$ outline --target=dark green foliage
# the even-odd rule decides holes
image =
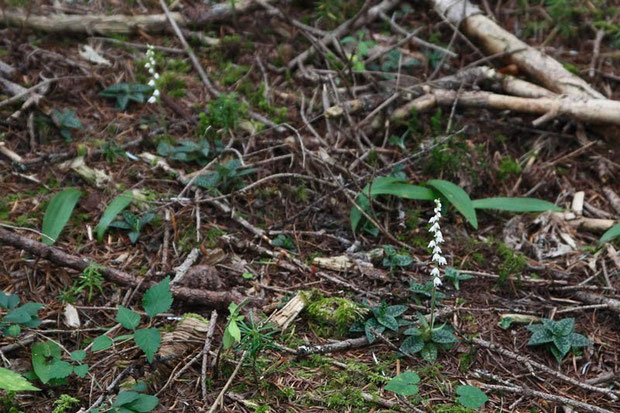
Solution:
[[[33,328],[37,327],[42,323],[37,314],[44,304],[28,302],[18,307],[20,300],[17,294],[7,295],[0,290],[0,308],[9,311],[0,322],[0,334],[3,335],[15,337],[19,335],[21,331],[21,327]]]
[[[128,236],[132,244],[135,244],[139,238],[141,233],[141,230],[155,218],[155,214],[148,212],[138,218],[136,215],[131,212],[127,211],[122,212],[123,219],[115,221],[110,224],[110,227],[115,228],[128,230]]]
[[[119,392],[116,398],[112,404],[110,412],[119,413],[136,413],[149,412],[155,409],[159,402],[159,400],[156,396],[144,394],[147,385],[142,382],[138,382],[131,390]],[[96,413],[100,411],[98,409]]]
[[[207,189],[217,189],[223,193],[240,189],[244,186],[241,178],[246,175],[256,172],[256,169],[248,168],[244,169],[238,159],[229,160],[225,165],[218,164],[215,171],[210,171],[205,174],[197,176],[193,183],[195,185]]]
[[[455,289],[458,290],[460,289],[460,281],[472,279],[474,277],[469,274],[462,274],[454,268],[449,267],[445,269],[444,278],[449,280],[452,282]]]
[[[207,113],[201,113],[200,116],[199,130],[202,132],[203,136],[207,136],[208,131],[211,130],[214,132],[220,129],[229,130],[233,130],[237,124],[247,112],[247,107],[238,97],[237,93],[230,93],[221,95],[207,105]]]
[[[542,319],[542,324],[534,324],[526,327],[532,334],[527,345],[545,345],[551,352],[558,362],[562,360],[570,350],[588,346],[591,344],[585,336],[574,332],[575,319],[571,318],[567,318],[557,321],[546,319]]]
[[[417,303],[420,303],[420,297],[424,297],[430,300],[433,296],[433,282],[431,281],[421,284],[411,280],[409,281],[410,289]],[[439,300],[445,298],[444,294],[438,291],[435,291],[435,304],[439,304]]]
[[[526,258],[522,254],[515,252],[503,243],[500,243],[498,247],[498,253],[503,259],[498,268],[498,276],[499,274],[498,284],[503,285],[511,277],[520,278],[521,272],[525,266],[526,262]]]
[[[78,130],[83,128],[81,121],[75,116],[75,111],[64,108],[62,112],[56,109],[53,109],[51,117],[53,121],[58,128],[62,137],[64,138],[66,142],[72,142],[72,134],[71,130],[76,129]]]
[[[166,157],[172,160],[184,162],[195,162],[202,166],[206,164],[211,156],[215,155],[222,149],[220,140],[216,140],[215,145],[213,145],[203,138],[197,142],[187,141],[181,141],[176,147],[167,142],[162,141],[158,144],[157,149],[159,155]]]
[[[352,332],[364,332],[369,342],[372,343],[376,340],[376,336],[375,332],[381,334],[387,329],[397,332],[399,327],[411,324],[409,322],[401,318],[402,314],[407,310],[407,306],[401,305],[388,306],[385,302],[383,302],[376,307],[364,306],[371,311],[371,317],[364,322],[355,323],[350,330]]]
[[[297,249],[292,239],[283,234],[279,234],[278,236],[271,241],[271,245],[281,247],[289,250],[294,251]]]
[[[418,313],[418,317],[421,327],[419,328],[409,328],[403,333],[408,336],[402,343],[400,349],[403,353],[414,354],[419,352],[423,359],[430,362],[435,361],[437,357],[438,348],[447,349],[452,347],[458,340],[454,334],[451,327],[445,324],[437,327],[431,327],[422,314]]]
[[[131,84],[123,82],[108,87],[101,92],[100,91],[100,96],[111,98],[116,100],[116,107],[120,110],[125,110],[130,102],[144,103],[153,90],[150,86],[136,83],[135,84]]]
[[[413,258],[409,254],[405,252],[398,253],[393,246],[389,245],[383,245],[384,253],[383,266],[389,268],[391,272],[398,267],[407,267],[413,262]]]

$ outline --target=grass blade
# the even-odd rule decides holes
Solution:
[[[62,191],[55,195],[50,202],[47,208],[43,219],[42,232],[45,236],[43,237],[42,242],[48,245],[52,245],[56,240],[62,231],[71,216],[74,208],[81,195],[81,191],[74,188],[70,188]]]
[[[476,212],[474,206],[468,194],[460,187],[450,182],[443,180],[431,180],[427,182],[429,186],[433,187],[435,189],[453,205],[467,220],[476,230],[478,227]]]
[[[534,212],[557,211],[562,211],[562,209],[552,203],[546,201],[533,198],[511,197],[494,197],[475,200],[473,202],[474,209],[491,209],[515,212]]]
[[[109,226],[117,215],[121,212],[131,203],[133,199],[133,195],[131,191],[125,191],[120,195],[113,199],[104,212],[98,224],[95,229],[97,234],[97,238],[99,242],[101,242],[105,233]]]
[[[613,240],[620,236],[620,223],[617,223],[604,233],[601,237],[598,244],[599,246],[605,243],[606,242]]]

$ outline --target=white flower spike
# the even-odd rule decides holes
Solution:
[[[430,273],[433,278],[433,283],[435,287],[442,285],[442,282],[440,276],[440,267],[446,265],[447,263],[446,259],[442,256],[442,249],[438,246],[444,242],[443,236],[440,230],[440,226],[439,222],[441,217],[441,203],[439,199],[435,199],[434,215],[429,219],[429,223],[433,225],[429,228],[429,232],[433,234],[433,240],[429,241],[428,248],[433,248],[431,261],[433,262]]]
[[[149,98],[147,102],[151,104],[156,103],[161,92],[157,89],[156,82],[160,76],[155,70],[156,64],[154,47],[152,45],[148,45],[146,56],[147,60],[144,66],[148,71],[151,76],[151,78],[147,84],[153,88],[153,93]]]

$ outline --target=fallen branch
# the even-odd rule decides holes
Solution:
[[[590,293],[583,291],[579,291],[575,293],[575,297],[584,302],[591,304],[605,304],[609,310],[620,313],[620,300],[595,294]]]
[[[58,265],[80,271],[96,263],[90,260],[66,252],[60,249],[31,239],[19,234],[2,229],[0,229],[0,243],[24,250],[31,254],[48,260]],[[245,297],[234,291],[215,291],[175,286],[171,286],[171,291],[175,297],[189,304],[196,304],[216,308],[225,308],[232,302],[241,302]],[[101,273],[108,281],[134,287],[141,282],[138,278],[128,273],[106,266],[101,266]],[[146,288],[155,283],[151,281],[143,282],[141,287]]]
[[[477,338],[472,338],[471,341],[475,344],[484,347],[497,353],[510,358],[525,365],[531,365],[548,374],[554,377],[589,391],[601,393],[606,395],[615,401],[618,400],[618,396],[619,392],[595,386],[576,380],[524,356],[519,355],[509,350],[503,348],[493,343]]]
[[[484,15],[480,9],[466,0],[430,0],[436,11],[454,25],[462,28],[464,33],[470,38],[479,42],[488,54],[506,53],[506,60],[517,65],[524,72],[528,74],[550,90],[560,94],[583,97],[590,99],[604,99],[603,95],[590,86],[587,82],[565,69],[563,65],[553,58],[526,44]]]
[[[565,114],[583,122],[620,125],[620,101],[616,101],[604,99],[577,99],[567,96],[561,96],[554,98],[539,98],[535,99],[503,95],[481,91],[456,93],[457,91],[434,89],[429,88],[428,93],[396,109],[391,116],[391,121],[399,121],[408,117],[413,109],[419,112],[427,111],[437,106],[452,106],[456,100],[458,106],[473,108],[484,108],[498,110],[510,110],[516,112],[537,114],[541,115],[552,114],[553,117]]]

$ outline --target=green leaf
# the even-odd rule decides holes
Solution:
[[[472,202],[468,194],[460,187],[450,182],[443,180],[431,180],[426,183],[434,188],[454,206],[467,220],[476,230],[478,227],[476,212]]]
[[[140,394],[136,392],[132,391],[123,391],[118,394],[118,395],[114,402],[113,401],[112,407],[118,407],[123,406],[137,400]]]
[[[129,330],[133,330],[139,325],[141,316],[137,313],[120,305],[119,304],[117,315],[115,320],[125,328]]]
[[[556,360],[559,362],[557,363],[561,362],[565,355],[565,353],[563,354],[555,345],[551,345],[548,347],[551,352]]]
[[[600,246],[606,242],[613,240],[619,237],[620,237],[620,223],[618,223],[614,225],[602,235],[598,243],[599,247]]]
[[[438,353],[437,346],[433,343],[426,343],[422,349],[420,353],[423,359],[429,362],[432,362],[436,360],[437,356],[437,351]]]
[[[406,338],[402,343],[399,350],[404,353],[413,354],[417,353],[423,349],[425,344],[421,336],[414,335]]]
[[[408,307],[405,305],[394,305],[387,308],[387,314],[393,317],[398,317],[407,311]]]
[[[438,344],[443,344],[454,343],[458,342],[457,337],[450,331],[446,327],[439,329],[434,329],[431,333],[431,337],[432,341]]]
[[[432,200],[436,198],[436,194],[431,189],[410,184],[401,178],[389,177],[377,177],[371,184],[367,185],[357,197],[355,201],[358,206],[366,212],[370,212],[370,198],[380,195],[393,195],[401,198],[417,200]],[[363,215],[354,205],[350,211],[350,220],[353,231],[357,229]]]
[[[101,242],[104,234],[108,228],[111,223],[119,213],[125,209],[133,200],[133,196],[132,192],[128,190],[124,192],[120,195],[113,199],[104,212],[98,224],[95,229],[97,233],[97,237],[99,242]]]
[[[112,347],[113,343],[114,343],[112,339],[107,336],[103,335],[94,339],[92,344],[93,344],[91,348],[93,352],[101,351],[109,348]]]
[[[591,344],[589,340],[584,336],[580,334],[576,333],[573,333],[570,335],[571,345],[574,349],[575,348],[590,346]]]
[[[553,337],[553,342],[555,346],[564,357],[570,350],[572,341],[570,337],[564,336],[560,336],[557,335]]]
[[[170,289],[170,277],[168,276],[158,283],[150,287],[143,296],[143,306],[147,315],[152,318],[161,313],[168,311],[172,305],[173,299],[172,293]]]
[[[143,394],[140,394],[136,400],[125,406],[129,409],[135,412],[149,412],[153,410],[159,403],[159,399],[155,396]]]
[[[70,357],[72,361],[80,362],[85,359],[86,355],[86,351],[82,350],[78,350],[71,352],[71,353]]]
[[[382,334],[385,330],[385,327],[379,324],[376,318],[371,318],[366,321],[364,327],[364,331],[367,338],[371,345],[376,339],[376,333]]]
[[[393,331],[398,331],[398,327],[399,327],[397,320],[393,316],[385,314],[384,316],[377,319],[378,322],[385,327]]]
[[[73,367],[73,371],[78,377],[83,378],[85,377],[89,370],[89,365],[87,364],[82,364]]]
[[[60,360],[61,354],[61,348],[54,342],[48,341],[36,343],[32,346],[32,362],[34,371],[41,381],[41,382],[46,383],[53,379],[61,379],[70,375],[73,370],[73,366],[66,362]]]
[[[555,324],[554,333],[557,335],[563,336],[567,336],[571,334],[572,333],[574,329],[574,325],[575,321],[574,318],[568,318],[557,321]]]
[[[548,343],[553,341],[553,334],[547,329],[543,327],[534,331],[528,343],[530,346],[534,345],[538,345]]]
[[[34,386],[25,378],[19,374],[10,370],[0,367],[0,389],[8,391],[16,392],[23,391],[39,391],[40,389]]]
[[[534,212],[557,211],[562,211],[562,208],[559,207],[550,202],[533,198],[517,197],[494,197],[475,200],[473,202],[474,209],[490,209],[515,212]]]
[[[476,387],[467,385],[461,385],[456,388],[456,394],[460,396],[457,399],[457,401],[467,408],[476,409],[480,408],[489,400],[486,394]]]
[[[47,237],[42,237],[42,242],[48,245],[52,245],[60,234],[71,216],[74,208],[82,193],[78,189],[70,188],[60,192],[53,197],[48,205],[43,219],[42,232]]]
[[[155,328],[146,328],[144,329],[140,329],[135,331],[134,335],[134,339],[139,348],[142,349],[146,356],[147,361],[151,363],[154,355],[160,347],[161,339],[160,332]]]
[[[418,386],[416,384],[420,382],[420,377],[416,374],[412,372],[407,371],[400,374],[391,379],[385,387],[385,390],[391,391],[399,395],[404,396],[411,396],[417,394],[419,390]]]
[[[223,340],[223,345],[226,350],[231,347],[235,342],[239,342],[241,338],[241,332],[237,323],[235,319],[231,319],[228,325],[225,330]]]

